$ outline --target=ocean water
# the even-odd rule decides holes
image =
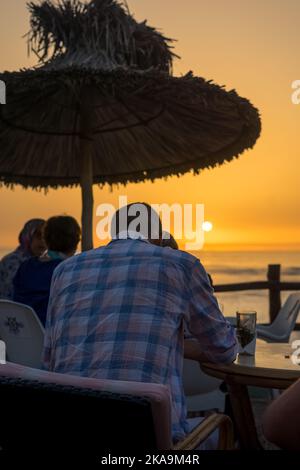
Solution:
[[[267,270],[269,264],[281,264],[281,279],[285,281],[296,282],[300,282],[300,251],[237,251],[233,252],[217,251],[214,252],[204,251],[192,253],[199,258],[206,269],[211,275],[215,285],[221,284],[234,283],[253,281],[263,281],[267,279]],[[269,318],[269,303],[267,290],[259,290],[257,291],[245,291],[220,293],[216,294],[225,316],[234,316],[239,309],[257,310],[258,322],[268,322]],[[282,301],[283,303],[291,292],[281,292]]]
[[[261,281],[266,280],[266,277],[268,264],[281,264],[281,274],[282,280],[294,282],[300,282],[300,251],[203,251],[192,253],[199,258],[206,269],[211,275],[215,285],[221,284],[254,281]],[[261,290],[259,291],[246,291],[216,294],[225,316],[233,316],[240,309],[248,309],[257,311],[259,322],[268,322],[268,291]],[[283,303],[289,294],[289,292],[282,292],[282,299]],[[4,249],[0,250],[0,259],[8,252]]]

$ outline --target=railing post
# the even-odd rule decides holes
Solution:
[[[269,265],[268,268],[267,278],[269,282],[272,282],[272,284],[269,288],[269,312],[270,322],[272,323],[275,319],[281,307],[281,298],[280,281],[280,277],[281,265]]]

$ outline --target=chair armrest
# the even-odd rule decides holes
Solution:
[[[272,342],[288,342],[289,338],[289,335],[285,334],[283,335],[279,335],[270,331],[269,332],[269,327],[259,327],[258,325],[257,330],[257,335],[258,339],[269,340]]]
[[[234,444],[233,427],[231,419],[226,415],[214,413],[206,418],[182,441],[176,444],[172,449],[178,451],[190,450],[194,450],[204,441],[209,437],[211,433],[217,429],[219,429],[219,439],[218,450],[230,450],[234,449]]]

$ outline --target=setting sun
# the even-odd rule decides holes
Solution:
[[[209,221],[205,221],[204,223],[203,221],[202,228],[204,232],[211,232],[213,228],[213,224]]]

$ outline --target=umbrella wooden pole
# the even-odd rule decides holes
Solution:
[[[84,98],[80,108],[81,122],[81,135],[82,133],[80,148],[80,156],[81,172],[80,182],[82,197],[82,251],[86,251],[93,248],[93,209],[94,205],[93,190],[93,171],[92,148],[92,137],[88,135],[91,128],[91,122],[92,118],[91,113],[91,108],[87,106]]]
[[[81,156],[82,160],[81,171],[81,181],[80,181],[82,196],[82,251],[86,251],[93,248],[93,208],[94,204],[93,191],[93,171],[92,158],[90,150],[90,146],[84,142],[81,147],[82,151]]]

